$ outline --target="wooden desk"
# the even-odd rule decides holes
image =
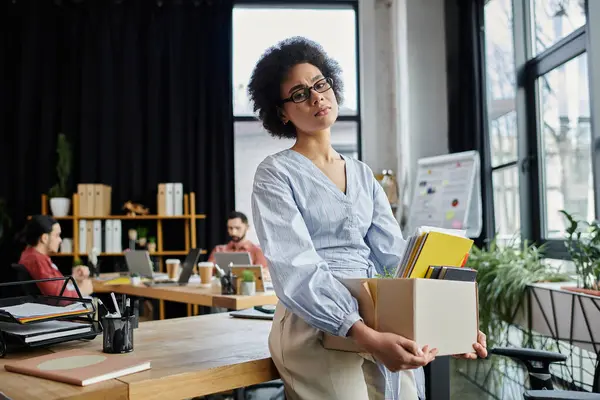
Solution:
[[[190,284],[186,286],[175,286],[149,287],[142,284],[138,285],[125,284],[123,285],[110,285],[101,280],[93,280],[94,293],[103,293],[112,292],[134,296],[156,299],[160,300],[159,307],[159,313],[160,319],[164,319],[164,301],[170,301],[184,303],[188,304],[188,315],[192,315],[190,305],[213,307],[221,307],[235,310],[239,310],[261,305],[272,305],[276,304],[278,300],[274,292],[257,292],[255,296],[225,295],[212,293],[210,288],[203,287],[198,285]],[[197,314],[196,310],[193,314]]]
[[[271,321],[232,318],[226,313],[139,323],[139,327],[134,333],[134,352],[129,354],[151,360],[152,369],[83,388],[75,386],[0,370],[0,390],[14,400],[29,399],[149,399],[180,399],[211,394],[278,379],[278,374],[271,360],[267,344]],[[90,342],[76,341],[53,346],[42,351],[58,351],[75,348],[97,351],[102,349],[102,335]],[[25,358],[38,353],[26,353]]]

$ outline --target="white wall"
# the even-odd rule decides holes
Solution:
[[[448,132],[444,4],[444,0],[359,0],[360,53],[361,82],[362,140],[363,159],[375,172],[389,167],[399,172],[406,168],[410,171],[409,182],[413,180],[416,161],[422,157],[448,153]]]

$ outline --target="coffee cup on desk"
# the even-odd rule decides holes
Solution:
[[[169,279],[178,279],[180,267],[180,260],[178,259],[168,259],[164,262],[166,263],[167,272]]]
[[[206,285],[210,284],[211,282],[212,274],[213,276],[214,263],[210,262],[199,262],[197,265],[201,281],[201,284]]]

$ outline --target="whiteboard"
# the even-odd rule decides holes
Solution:
[[[405,237],[413,235],[420,226],[431,226],[450,229],[465,229],[467,237],[476,238],[481,234],[482,226],[482,209],[480,179],[480,158],[477,150],[418,159],[416,177],[413,187],[413,194],[409,209],[409,214],[405,231]]]

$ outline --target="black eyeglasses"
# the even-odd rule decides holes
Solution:
[[[313,86],[309,87],[300,88],[292,92],[291,96],[280,101],[282,104],[288,102],[300,103],[305,101],[309,99],[311,94],[310,91],[314,90],[319,93],[322,93],[332,88],[333,82],[332,78],[323,78],[316,82]]]

